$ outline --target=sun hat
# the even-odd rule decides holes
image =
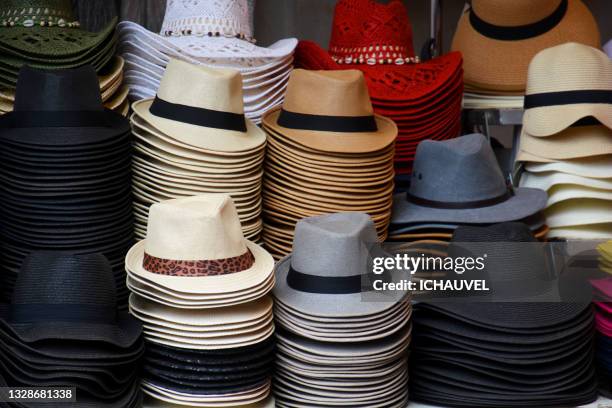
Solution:
[[[530,173],[541,173],[558,172],[590,178],[603,179],[608,178],[612,178],[612,171],[609,166],[610,160],[609,156],[604,155],[602,156],[593,156],[571,160],[556,160],[544,163],[537,163],[531,162],[525,163],[525,170]]]
[[[575,185],[603,190],[612,190],[612,178],[593,178],[574,175],[573,174],[551,171],[549,172],[533,173],[529,172],[522,175],[519,184],[521,187],[541,189],[547,191],[556,186],[569,185]]]
[[[121,347],[129,347],[141,338],[142,328],[139,322],[126,313],[118,312],[114,280],[110,265],[104,256],[99,254],[87,255],[78,255],[71,253],[42,251],[33,253],[25,259],[17,280],[11,304],[4,308],[2,315],[3,319],[12,330],[12,334],[21,341],[29,343],[47,339],[101,342]]]
[[[520,152],[516,159],[519,161],[526,159],[525,155],[543,156],[549,159],[556,160],[564,160],[612,154],[612,130],[606,126],[596,125],[590,125],[586,126],[573,126],[561,131],[553,136],[547,137],[536,137],[528,133],[524,126],[520,136]]]
[[[528,66],[533,57],[542,50],[569,42],[575,42],[598,48],[600,44],[599,31],[595,19],[585,4],[580,0],[546,0],[535,3],[528,0],[522,0],[509,2],[502,0],[474,0],[471,5],[462,15],[453,38],[451,49],[462,53],[464,61],[464,76],[466,85],[499,92],[525,91]],[[571,59],[576,56],[570,52]]]
[[[275,271],[277,283],[273,293],[282,303],[308,314],[322,316],[362,316],[380,313],[394,306],[399,300],[378,292],[371,293],[372,299],[362,296],[362,278],[367,279],[367,269],[372,256],[372,251],[382,252],[377,243],[377,236],[373,223],[368,215],[361,213],[350,213],[346,212],[305,218],[297,223],[293,245],[293,252],[278,263]]]
[[[246,290],[259,285],[266,280],[273,271],[273,261],[271,256],[257,245],[244,239],[235,206],[230,197],[224,194],[209,194],[170,200],[152,205],[149,212],[147,238],[132,247],[126,257],[126,267],[129,273],[161,286],[174,290],[191,293],[214,293]]]
[[[133,106],[135,113],[153,127],[179,141],[195,147],[229,152],[248,150],[265,143],[265,134],[244,117],[241,80],[239,72],[232,70],[212,69],[173,59],[168,64],[155,99],[138,101]]]
[[[378,151],[392,144],[397,134],[397,128],[391,120],[374,114],[363,75],[358,70],[334,71],[310,71],[300,69],[292,71],[282,107],[267,112],[263,119],[264,126],[307,148],[340,153],[364,153]],[[351,101],[350,105],[344,101]]]
[[[492,223],[519,220],[535,214],[544,208],[546,203],[546,192],[529,188],[519,188],[513,189],[507,184],[489,144],[482,134],[472,134],[446,141],[425,141],[420,143],[417,151],[410,189],[407,193],[395,194],[392,225],[418,222],[459,223]]]
[[[535,137],[542,137],[554,135],[582,120],[601,123],[609,128],[612,127],[612,62],[601,50],[578,43],[568,43],[543,50],[534,57],[529,66],[523,119],[525,132]],[[584,75],[584,72],[591,72],[591,75]]]

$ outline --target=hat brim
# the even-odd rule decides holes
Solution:
[[[504,202],[492,206],[469,209],[443,209],[419,206],[407,200],[406,194],[402,193],[394,195],[393,216],[392,223],[397,224],[425,222],[446,223],[497,223],[522,220],[546,208],[547,195],[544,191],[532,188],[518,188],[514,190],[514,195]]]
[[[377,127],[377,131],[373,132],[339,132],[317,131],[285,128],[277,123],[282,108],[278,107],[267,112],[263,118],[263,125],[270,128],[279,135],[282,135],[303,146],[324,152],[339,153],[366,153],[379,151],[387,147],[393,143],[398,133],[397,127],[393,121],[378,115],[374,115]]]
[[[191,277],[169,276],[152,273],[144,269],[143,264],[146,240],[142,240],[132,247],[126,256],[126,266],[132,274],[160,286],[179,292],[201,294],[210,293],[210,294],[241,291],[259,286],[264,283],[274,270],[274,260],[265,250],[255,243],[245,240],[246,247],[253,253],[255,261],[251,268],[244,271],[229,274],[203,277]]]
[[[210,150],[225,152],[251,151],[265,143],[266,137],[264,132],[249,120],[245,120],[246,122],[247,131],[243,132],[197,126],[156,116],[150,112],[150,108],[153,102],[153,98],[136,102],[131,107],[137,115],[162,133],[169,135],[180,142],[199,148]]]
[[[594,156],[582,159],[573,160],[555,161],[544,163],[536,163],[530,162],[525,164],[525,171],[532,173],[543,173],[556,172],[563,173],[590,178],[609,178],[611,174],[610,167],[610,157],[605,156]]]
[[[604,126],[579,126],[566,129],[551,137],[537,137],[529,134],[524,127],[521,132],[520,145],[521,151],[533,154],[537,156],[544,156],[550,159],[559,160],[582,158],[608,154],[612,154],[612,130]],[[612,117],[612,109],[608,111]],[[577,139],[581,143],[576,143]]]

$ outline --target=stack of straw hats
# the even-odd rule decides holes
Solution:
[[[413,400],[435,405],[472,407],[549,406],[576,406],[590,403],[598,397],[593,362],[593,314],[589,301],[561,301],[556,280],[551,279],[546,263],[544,244],[537,242],[525,225],[518,223],[506,223],[488,227],[471,226],[457,228],[451,246],[457,245],[457,254],[467,251],[475,256],[487,253],[484,271],[475,272],[479,279],[485,278],[489,290],[486,295],[469,294],[467,298],[419,304],[415,306],[413,321],[414,326],[410,360],[410,395]],[[469,279],[469,272],[461,278]]]
[[[298,40],[292,39],[283,39],[267,48],[256,46],[253,36],[253,29],[246,0],[228,0],[206,1],[177,0],[167,2],[165,15],[160,34],[151,32],[139,25],[131,22],[121,22],[118,27],[120,38],[120,53],[126,61],[126,82],[130,88],[130,97],[135,100],[153,97],[157,90],[167,65],[172,58],[209,67],[233,68],[239,71],[243,78],[243,91],[245,111],[246,116],[258,124],[264,112],[280,104],[285,90],[289,74],[293,65],[293,53]]]
[[[325,213],[348,211],[361,211],[371,215],[381,241],[385,239],[391,212],[394,173],[393,168],[394,142],[398,128],[391,120],[374,114],[363,75],[359,70],[333,71],[308,71],[300,69],[292,72],[283,106],[267,113],[263,120],[263,125],[268,135],[268,148],[266,157],[263,195],[264,205],[264,242],[273,255],[279,258],[290,252],[295,224],[302,218]]]
[[[277,284],[274,290],[275,300],[275,316],[279,329],[277,334],[278,352],[274,382],[277,407],[293,407],[298,406],[405,407],[407,403],[407,349],[411,340],[410,303],[402,291],[394,295],[375,291],[367,283],[373,256],[384,255],[377,241],[376,230],[369,216],[362,213],[338,213],[302,219],[297,225],[293,253],[277,263],[276,272]]]
[[[389,240],[406,242],[429,241],[449,241],[455,229],[462,225],[485,225],[503,222],[518,221],[525,223],[538,238],[544,238],[548,229],[544,223],[544,218],[541,213],[546,203],[546,194],[542,190],[530,188],[513,188],[509,186],[496,160],[495,154],[486,138],[480,134],[471,134],[447,141],[423,141],[418,148],[410,188],[407,193],[397,193],[394,198],[393,216],[390,227]]]
[[[331,38],[328,53],[311,41],[301,41],[296,50],[296,66],[301,68],[333,70],[344,69],[359,69],[364,73],[375,112],[394,120],[398,127],[399,133],[396,144],[395,167],[397,174],[410,174],[417,144],[422,140],[433,139],[442,140],[458,136],[461,128],[460,116],[463,85],[461,55],[457,52],[420,63],[413,50],[412,26],[402,0],[394,0],[385,4],[370,0],[341,0],[336,4]]]
[[[264,159],[266,138],[265,133],[244,116],[240,73],[234,70],[208,68],[173,59],[169,64],[156,97],[139,101],[133,104],[134,113],[131,119],[134,137],[133,180],[135,223],[135,235],[141,239],[145,238],[148,213],[151,204],[169,199],[196,195],[202,193],[226,193],[231,195],[237,208],[245,237],[252,240],[258,240],[262,228],[261,209],[262,164]]]
[[[272,300],[265,295],[274,287],[274,261],[266,251],[243,237],[237,212],[230,197],[222,194],[211,194],[165,201],[151,206],[146,239],[135,245],[127,255],[128,286],[133,292],[130,298],[130,311],[143,322],[147,349],[143,378],[143,391],[154,400],[186,406],[238,406],[265,401],[270,392],[270,373],[274,351],[273,337]]]
[[[114,56],[117,42],[115,32],[116,19],[112,20],[107,26],[98,33],[92,33],[82,29],[73,12],[71,0],[30,0],[24,1],[6,0],[0,3],[0,92],[0,113],[11,111],[14,104],[14,90],[16,86],[19,69],[24,65],[41,69],[66,69],[89,65],[94,67],[100,78],[100,87],[103,98],[108,107],[117,111],[128,113],[127,88],[121,88],[123,63],[120,58]]]
[[[533,57],[541,50],[569,42],[576,42],[595,47],[600,47],[600,36],[596,21],[586,5],[580,0],[543,0],[536,2],[525,0],[506,1],[502,0],[473,0],[469,9],[460,18],[452,43],[451,49],[462,53],[464,61],[464,68],[466,108],[521,108],[526,87],[528,65]]]
[[[545,211],[547,223],[551,229],[548,237],[574,239],[609,239],[612,235],[612,213],[610,209],[612,198],[612,75],[612,63],[604,53],[594,48],[575,43],[569,43],[542,51],[535,57],[530,65],[523,127],[517,160],[524,163],[525,170],[520,179],[520,186],[539,188],[548,191],[548,203]]]
[[[41,71],[25,67],[21,71],[16,93],[15,110],[0,117],[0,197],[2,264],[2,288],[5,295],[9,295],[22,260],[30,251],[40,249],[69,250],[78,253],[102,253],[108,258],[115,274],[119,304],[127,307],[127,295],[123,257],[133,242],[133,227],[130,170],[131,139],[129,122],[122,115],[102,107],[97,78],[92,67],[82,67],[69,70]]]
[[[25,260],[16,285],[14,297],[9,305],[0,305],[0,386],[16,389],[27,387],[51,387],[63,390],[71,388],[72,398],[65,392],[56,393],[56,406],[140,407],[141,398],[139,374],[144,350],[141,323],[127,313],[117,313],[113,273],[107,260],[101,254],[79,255],[66,252],[42,252],[33,253]],[[33,406],[20,403],[9,406]]]

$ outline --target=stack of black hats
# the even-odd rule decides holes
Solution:
[[[12,388],[35,387],[71,388],[77,402],[72,404],[62,398],[70,395],[57,395],[57,406],[84,407],[140,407],[139,370],[144,352],[141,322],[126,313],[117,312],[113,276],[109,263],[101,254],[77,255],[71,253],[41,251],[32,253],[25,259],[16,283],[12,303],[0,305],[0,383]]]
[[[550,274],[542,244],[537,242],[526,225],[519,223],[508,223],[485,227],[459,227],[454,233],[449,254],[456,255],[457,245],[475,255],[486,253],[485,268],[479,275],[486,280],[490,293],[477,297],[416,304],[413,319],[414,326],[411,357],[410,388],[412,399],[430,404],[459,407],[574,406],[590,403],[598,397],[593,360],[593,315],[591,305],[586,301],[568,301],[559,295],[558,280]],[[459,279],[469,279],[466,274]]]
[[[130,161],[131,145],[129,123],[124,117],[103,107],[96,73],[92,67],[88,66],[69,70],[41,71],[25,67],[20,72],[14,111],[0,117],[0,204],[2,268],[0,284],[5,299],[9,299],[22,259],[32,250],[69,250],[78,253],[102,253],[108,258],[115,273],[119,304],[127,305],[123,259],[133,240],[131,205]]]

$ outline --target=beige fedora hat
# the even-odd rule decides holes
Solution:
[[[590,126],[577,126],[566,128],[553,136],[547,137],[536,137],[532,135],[523,127],[520,139],[520,151],[555,160],[563,160],[603,155],[608,155],[612,154],[612,129],[605,126],[597,125]]]
[[[464,82],[472,87],[502,91],[525,91],[528,67],[532,58],[541,50],[572,41],[596,47],[600,46],[600,36],[596,21],[585,4],[580,0],[472,0],[470,9],[461,15],[452,43],[451,49],[463,53]]]
[[[130,273],[153,283],[179,292],[196,293],[220,293],[244,290],[258,286],[265,282],[273,272],[274,262],[270,254],[260,247],[244,238],[236,208],[230,196],[225,194],[205,194],[196,196],[169,200],[152,205],[150,209],[147,230],[147,238],[132,247],[126,257],[126,267]]]
[[[357,153],[375,152],[392,144],[397,136],[397,127],[392,120],[374,114],[363,73],[357,70],[323,71],[311,71],[296,69],[291,74],[282,108],[277,108],[265,114],[263,120],[264,126],[302,146],[324,152]]]
[[[239,72],[231,69],[208,68],[173,59],[169,63],[166,69],[155,98],[135,102],[132,108],[137,115],[156,129],[185,144],[210,150],[235,152],[237,151],[252,150],[265,143],[265,133],[244,116],[241,76]]]
[[[524,128],[528,134],[537,137],[543,137],[553,135],[586,118],[594,118],[607,127],[612,128],[612,62],[606,54],[598,49],[578,43],[567,43],[541,51],[534,57],[529,66],[527,86],[524,106],[525,110],[523,120]]]

